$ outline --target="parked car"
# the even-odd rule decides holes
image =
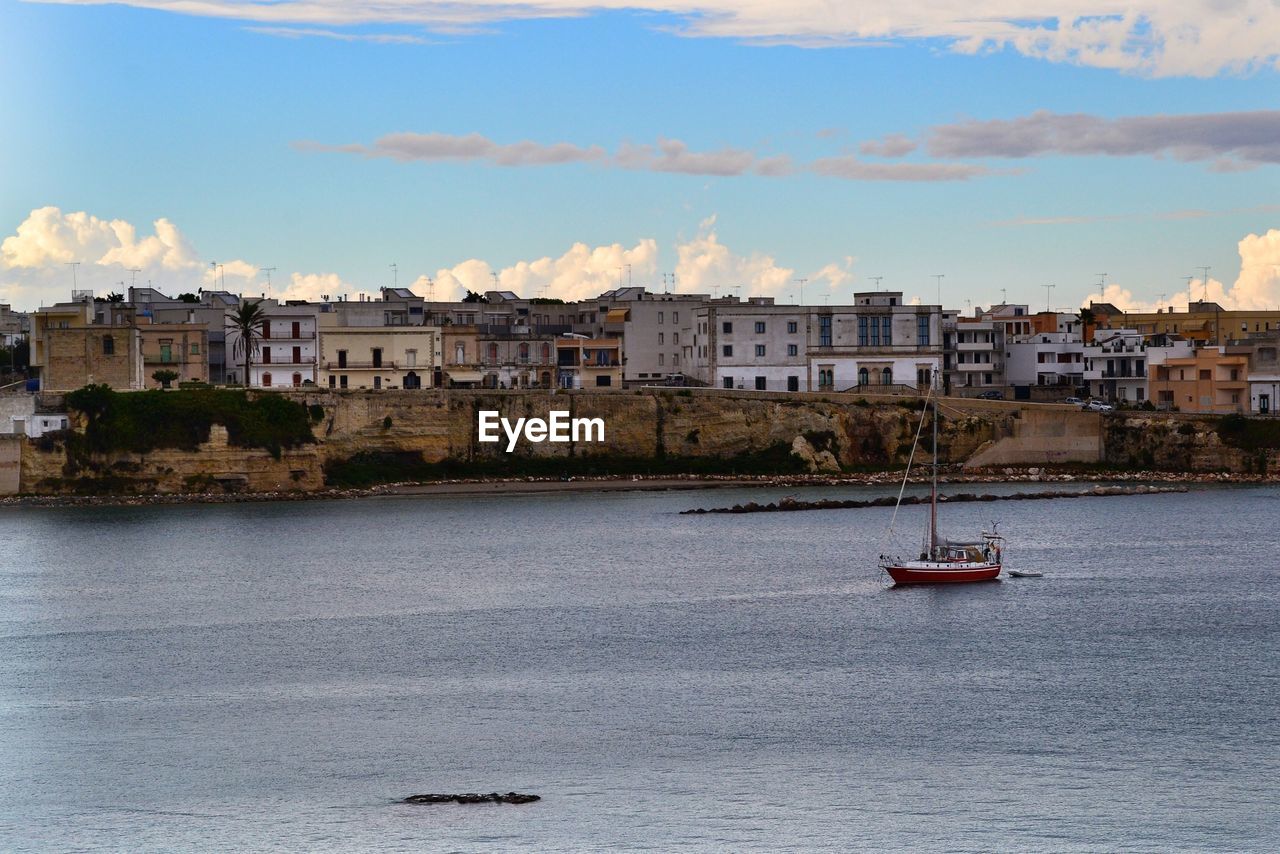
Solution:
[[[1114,411],[1114,407],[1111,405],[1101,401],[1095,400],[1091,400],[1085,407],[1087,410],[1097,412],[1110,412]]]
[[[1068,405],[1072,405],[1083,406],[1085,401],[1077,397],[1067,397],[1063,402],[1064,404]]]
[[[1003,400],[1004,396],[1003,392],[996,390],[988,390],[979,393],[976,397],[979,399],[998,400]]]

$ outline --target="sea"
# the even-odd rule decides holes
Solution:
[[[627,851],[1270,852],[1280,847],[1280,488],[1200,486],[1179,494],[944,505],[943,532],[964,537],[996,523],[1007,538],[1006,565],[1045,573],[975,585],[894,588],[876,563],[884,550],[917,551],[926,508],[904,507],[886,544],[891,508],[690,516],[680,510],[783,498],[868,498],[892,492],[886,486],[387,497],[328,501],[129,507],[0,507],[0,851]],[[408,805],[408,794],[495,791],[541,795],[533,805]],[[956,491],[1026,492],[1028,485],[952,488]]]

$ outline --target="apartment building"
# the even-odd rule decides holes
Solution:
[[[1092,342],[1083,344],[1084,380],[1091,396],[1107,401],[1141,403],[1148,399],[1148,366],[1145,338],[1134,329],[1098,329]]]
[[[1075,390],[1084,384],[1083,344],[1077,332],[1038,332],[1019,341],[1005,343],[1007,383],[1015,390],[1015,396],[1024,395],[1031,386],[1047,386]]]
[[[1250,392],[1248,352],[1242,348],[1215,345],[1199,347],[1186,356],[1169,358],[1149,371],[1150,390],[1160,408],[1176,408],[1181,411],[1220,414],[1243,413],[1248,409]]]
[[[43,391],[66,391],[97,383],[125,390],[142,388],[144,384],[142,344],[133,309],[120,303],[95,303],[91,291],[73,292],[71,301],[41,308],[32,315],[31,366]]]
[[[1163,309],[1153,312],[1122,312],[1107,319],[1110,324],[1134,329],[1145,335],[1162,334],[1175,334],[1198,343],[1223,344],[1233,339],[1240,339],[1252,334],[1262,334],[1280,330],[1280,311],[1243,311],[1225,310],[1218,302],[1192,301],[1185,312]]]
[[[319,305],[298,302],[279,303],[271,298],[259,301],[265,316],[258,341],[259,351],[251,356],[248,385],[255,388],[290,388],[317,384],[318,329]],[[227,382],[231,384],[244,384],[244,353],[239,342],[239,332],[230,327],[226,330]]]
[[[1006,323],[992,318],[963,318],[947,312],[943,320],[943,381],[945,393],[960,396],[973,396],[984,391],[1003,390],[1006,385],[1004,360]]]
[[[581,335],[567,335],[556,339],[557,367],[557,384],[560,388],[572,389],[622,388],[622,341],[617,338],[591,338]]]
[[[743,302],[730,298],[694,310],[685,352],[691,374],[701,382],[719,387],[777,391],[855,390],[876,391],[927,386],[941,362],[941,310],[939,306],[903,305],[901,292],[856,293],[854,305],[817,307],[776,304],[771,297],[753,297]]]

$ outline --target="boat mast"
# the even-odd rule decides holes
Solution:
[[[931,499],[930,534],[930,546],[929,553],[931,558],[935,557],[938,540],[937,527],[937,509],[938,451],[938,403],[935,395],[934,401],[933,422],[933,461]],[[933,390],[936,391],[937,379],[937,373],[935,368],[932,380]]]

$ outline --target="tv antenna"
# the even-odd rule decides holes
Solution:
[[[393,273],[393,288],[398,288],[398,265],[395,263],[391,263],[389,266]]]
[[[1051,291],[1057,286],[1053,284],[1048,284],[1044,286],[1046,289],[1046,311],[1051,311]]]
[[[130,289],[134,287],[136,283],[136,273],[141,272],[141,268],[128,268],[127,271],[131,273]]]
[[[261,272],[266,272],[268,280],[268,289],[267,293],[269,297],[272,292],[272,273],[278,268],[274,267],[266,267],[261,269]]]
[[[1188,312],[1190,312],[1190,303],[1193,299],[1192,284],[1195,278],[1194,276],[1188,276],[1183,278],[1185,278],[1187,283],[1188,297],[1189,302],[1188,307]]]
[[[868,276],[869,279],[875,282],[876,290],[878,292],[881,288],[880,283],[884,277],[882,276]]]
[[[77,275],[77,269],[81,262],[76,261],[74,262],[65,262],[72,268],[73,276],[73,290],[78,288]]]
[[[942,302],[941,297],[941,288],[942,280],[945,276],[945,274],[933,274],[932,277],[936,279],[937,283],[938,303],[940,306]]]
[[[808,279],[806,278],[800,278],[795,280],[799,284],[800,298],[800,304],[803,305],[804,301],[804,286]]]
[[[1197,268],[1203,270],[1203,300],[1207,301],[1209,275],[1210,266],[1201,266]]]

